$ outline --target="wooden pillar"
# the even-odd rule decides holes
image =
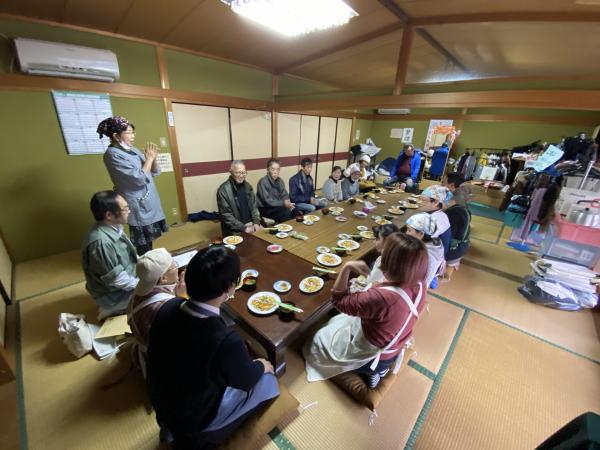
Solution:
[[[406,82],[406,79],[411,49],[415,32],[413,25],[407,24],[403,30],[402,38],[399,57],[394,88],[393,95],[400,95]]]

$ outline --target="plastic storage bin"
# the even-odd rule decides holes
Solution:
[[[596,246],[600,246],[600,229],[574,223],[567,221],[564,217],[559,214],[555,215],[554,223],[556,227],[556,237],[558,238]]]
[[[557,232],[558,228],[555,224],[551,224],[549,228],[540,249],[540,253],[543,257],[547,256],[564,261],[573,263],[590,268],[594,267],[600,258],[600,246],[588,244],[562,238],[558,236]]]

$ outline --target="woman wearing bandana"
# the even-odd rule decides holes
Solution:
[[[126,199],[131,211],[128,222],[130,229],[131,240],[135,246],[138,254],[142,255],[152,248],[152,241],[168,230],[164,214],[153,178],[160,175],[160,169],[157,163],[158,148],[156,144],[149,142],[144,152],[134,147],[135,133],[135,127],[123,117],[115,116],[103,120],[98,126],[97,131],[100,137],[107,136],[111,142],[104,155],[104,161],[116,191]]]

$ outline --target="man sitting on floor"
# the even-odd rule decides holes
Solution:
[[[290,178],[289,183],[290,200],[294,203],[297,208],[304,213],[309,213],[324,207],[326,205],[315,198],[314,182],[311,175],[313,163],[312,159],[308,158],[301,159],[301,169],[297,174]]]
[[[137,360],[144,375],[146,374],[145,365],[150,329],[155,316],[165,302],[175,297],[183,297],[186,293],[184,278],[185,272],[178,276],[178,266],[169,252],[163,248],[158,248],[147,252],[139,258],[136,267],[136,271],[139,281],[127,309],[128,323],[132,331],[137,344]]]
[[[260,224],[260,214],[257,207],[257,200],[251,185],[246,180],[247,174],[244,161],[236,160],[231,163],[230,170],[230,177],[218,188],[217,195],[217,201],[220,217],[223,236],[238,234],[242,232],[251,233],[258,231],[262,228]]]
[[[135,266],[137,259],[136,250],[124,231],[123,226],[127,221],[130,211],[126,200],[114,191],[102,191],[94,194],[89,205],[93,215],[97,222],[88,233],[84,240],[82,250],[82,266],[86,280],[86,289],[95,300],[99,308],[99,320],[114,315],[124,313],[134,289],[138,283],[138,279],[135,275]]]
[[[277,223],[286,221],[297,215],[302,215],[302,212],[295,208],[295,204],[291,202],[283,181],[280,177],[280,162],[276,159],[269,159],[267,166],[267,175],[260,179],[257,185],[257,198],[260,212],[262,216],[272,219]]]

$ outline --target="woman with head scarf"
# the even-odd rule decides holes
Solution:
[[[348,175],[342,181],[341,187],[343,200],[346,200],[359,194],[359,186],[360,172],[359,168],[354,165],[350,165],[346,170],[345,173],[348,172]]]
[[[371,160],[367,154],[363,154],[359,159],[359,161],[354,163],[347,167],[344,172],[344,176],[349,177],[351,173],[357,170],[360,172],[359,183],[360,192],[366,192],[371,190],[376,187],[375,183],[371,180],[372,172],[368,170]]]
[[[160,168],[157,162],[158,146],[151,142],[147,142],[147,148],[143,152],[133,146],[135,138],[135,126],[122,116],[115,116],[103,120],[98,126],[97,131],[100,137],[106,136],[112,141],[104,155],[104,162],[114,185],[114,189],[125,198],[131,211],[128,222],[130,228],[131,240],[135,246],[140,256],[152,248],[152,241],[168,230],[164,214],[153,178],[160,175]]]

